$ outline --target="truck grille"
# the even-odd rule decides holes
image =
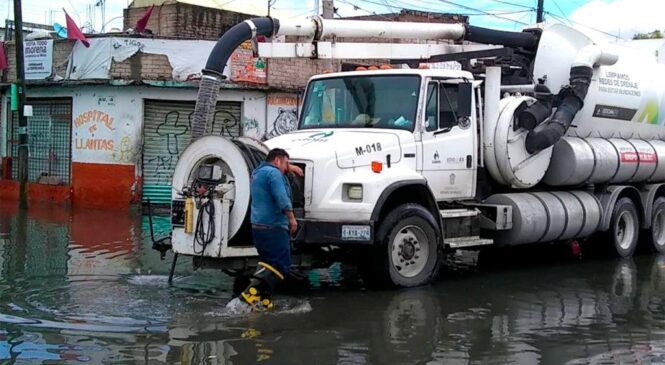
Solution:
[[[305,196],[305,180],[306,176],[301,177],[293,174],[288,174],[288,178],[290,183],[292,195],[292,204],[295,214],[297,218],[304,218]],[[306,165],[303,163],[292,163],[299,167],[306,173]]]

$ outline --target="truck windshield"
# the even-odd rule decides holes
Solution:
[[[381,128],[413,130],[416,113],[420,83],[420,77],[416,75],[374,75],[331,78],[312,81],[308,88],[299,129],[326,128]]]

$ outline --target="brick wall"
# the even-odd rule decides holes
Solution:
[[[343,59],[345,60],[323,60],[301,59],[279,59],[269,59],[267,65],[267,82],[270,87],[292,91],[302,91],[309,79],[314,75],[331,72],[337,72],[341,70],[341,63],[355,63],[365,65],[376,65],[387,64],[390,60]]]
[[[159,80],[163,81],[172,80],[172,68],[166,55],[149,54],[138,52],[128,59],[122,62],[113,62],[111,68],[111,78],[125,80]]]
[[[65,39],[54,40],[53,51],[53,65],[55,69],[55,73],[63,78],[67,68],[67,61],[72,49],[74,45],[74,41],[70,41]],[[16,72],[15,43],[11,42],[6,44],[6,53],[8,61],[7,78],[7,82],[14,82],[16,79]]]
[[[215,40],[231,27],[247,19],[256,17],[252,15],[180,3],[156,5],[146,27],[156,35],[166,37],[196,39]],[[148,8],[126,8],[124,12],[124,29],[133,28],[138,21]]]

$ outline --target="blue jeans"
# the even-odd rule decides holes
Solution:
[[[252,231],[253,241],[254,245],[258,252],[260,260],[272,266],[279,271],[286,277],[288,275],[291,264],[290,243],[290,239],[288,230],[282,227],[268,227],[268,226],[257,228],[253,226]]]

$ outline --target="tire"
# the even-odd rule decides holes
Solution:
[[[421,286],[430,283],[436,276],[440,267],[441,250],[438,243],[439,238],[436,220],[428,210],[417,204],[405,204],[397,207],[388,214],[380,225],[375,238],[375,248],[370,252],[369,264],[361,265],[360,269],[366,285],[372,287],[380,286],[407,287]]]
[[[646,234],[645,241],[647,243],[649,251],[661,253],[665,252],[665,197],[659,197],[654,201],[652,211],[650,229],[644,233]]]
[[[628,257],[632,256],[636,248],[638,240],[640,224],[638,211],[636,206],[632,200],[627,197],[623,197],[616,202],[612,213],[608,235],[611,243],[610,247],[612,253],[619,257]]]

